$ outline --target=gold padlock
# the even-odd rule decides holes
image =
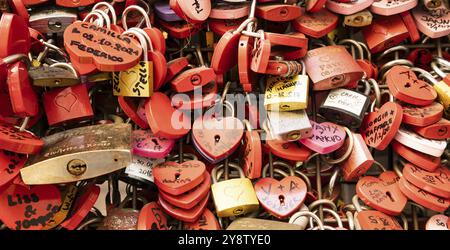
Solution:
[[[295,75],[286,77],[280,76],[276,76],[268,78],[266,86],[264,103],[266,110],[292,111],[306,109],[308,102],[308,94],[309,78],[306,74],[303,60],[301,63],[302,67],[302,73],[299,75]]]
[[[373,17],[372,13],[368,10],[364,10],[354,14],[345,16],[344,20],[344,24],[347,26],[354,27],[362,27],[370,25],[372,22]]]
[[[225,168],[224,164],[214,167],[211,173],[213,183],[211,186],[212,195],[218,217],[228,217],[237,216],[258,210],[259,206],[255,191],[250,179],[243,177],[245,176],[243,170],[237,165],[233,163],[228,163],[228,166],[238,171],[240,178],[227,180],[218,182],[218,170]]]

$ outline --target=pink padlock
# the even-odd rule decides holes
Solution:
[[[312,137],[299,140],[303,145],[316,152],[320,154],[327,154],[332,152],[338,149],[343,145],[345,141],[346,133],[344,129],[340,126],[330,122],[317,123],[313,121],[310,121],[312,128]]]
[[[418,2],[418,0],[400,0],[402,1],[396,0],[378,0],[373,3],[370,8],[371,12],[379,15],[388,16],[398,14],[409,10],[417,6]]]
[[[430,10],[421,7],[416,9],[412,10],[412,14],[416,22],[417,28],[423,33],[427,36],[431,38],[437,38],[445,36],[450,34],[450,10],[444,5],[446,4],[441,4],[441,6],[437,8]]]
[[[173,148],[176,142],[172,139],[168,139],[155,136],[153,134],[150,130],[134,130],[132,133],[132,154],[144,157],[156,159],[163,158],[167,156]]]
[[[326,4],[326,7],[331,11],[339,14],[346,15],[351,15],[363,10],[371,6],[374,1],[375,0],[357,0],[345,3],[332,0],[328,0]]]

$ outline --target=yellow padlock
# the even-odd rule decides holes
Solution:
[[[306,75],[304,63],[305,62],[301,61],[302,69],[302,73],[299,75],[287,76],[289,77],[276,76],[268,78],[266,86],[264,103],[266,110],[286,111],[290,111],[306,109],[308,104],[308,97],[309,77]]]
[[[430,83],[431,83],[433,87],[436,91],[438,96],[439,101],[444,107],[444,109],[445,113],[449,114],[450,112],[450,86],[446,84],[443,80],[439,81],[434,78],[430,73],[422,69],[414,68],[412,68],[412,70],[420,73],[419,78],[422,78],[426,80]],[[439,70],[436,70],[437,66],[434,61],[433,63],[432,61],[431,65],[435,72],[439,72]]]
[[[224,164],[217,166],[212,170],[211,175],[213,184],[211,186],[212,195],[218,217],[229,217],[242,215],[259,209],[259,203],[253,186],[250,179],[243,177],[245,176],[243,170],[237,165],[233,163],[228,163],[229,167],[238,171],[240,178],[226,180],[219,182],[220,176],[223,172]]]

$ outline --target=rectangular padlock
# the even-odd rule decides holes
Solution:
[[[31,13],[29,23],[31,28],[35,29],[43,34],[52,33],[63,33],[68,26],[77,20],[77,15],[75,11],[70,9],[64,8],[57,8],[51,7],[53,8],[37,9]]]
[[[321,105],[319,109],[319,113],[324,116],[328,120],[334,122],[338,124],[347,126],[354,129],[359,127],[365,115],[365,113],[370,104],[370,100],[368,96],[352,90],[340,88],[330,91],[326,99]]]
[[[28,72],[29,76],[32,80],[32,85],[40,87],[65,87],[74,85],[79,83],[80,79],[76,76],[69,70],[64,68],[58,67],[41,66],[37,68],[31,68]]]
[[[103,124],[76,128],[53,134],[42,138],[45,144],[41,152],[30,159],[28,167],[21,169],[21,176],[25,184],[32,185],[50,184],[76,182],[81,180],[90,179],[116,171],[129,166],[131,162],[131,124]]]
[[[284,222],[271,220],[267,220],[254,218],[241,218],[236,220],[235,220],[228,226],[226,230],[303,230],[303,228],[299,225]]]
[[[267,111],[268,128],[272,138],[276,138],[289,141],[299,140],[300,139],[310,137],[312,132],[312,127],[306,112],[305,110],[298,110],[296,111],[281,112],[271,111]]]
[[[297,75],[293,76],[285,77],[277,76],[268,78],[267,80],[264,103],[266,110],[283,111],[290,111],[306,109],[308,103],[308,99],[309,77],[306,75]]]
[[[308,51],[304,59],[306,71],[313,83],[313,90],[319,91],[332,89],[344,86],[360,79],[364,74],[363,70],[347,50],[344,46],[327,46]]]

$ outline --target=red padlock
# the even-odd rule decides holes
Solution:
[[[47,117],[48,122],[50,126],[57,125],[67,122],[71,122],[89,119],[94,116],[86,84],[81,84],[73,86],[49,91],[44,93],[43,98],[44,107]]]

